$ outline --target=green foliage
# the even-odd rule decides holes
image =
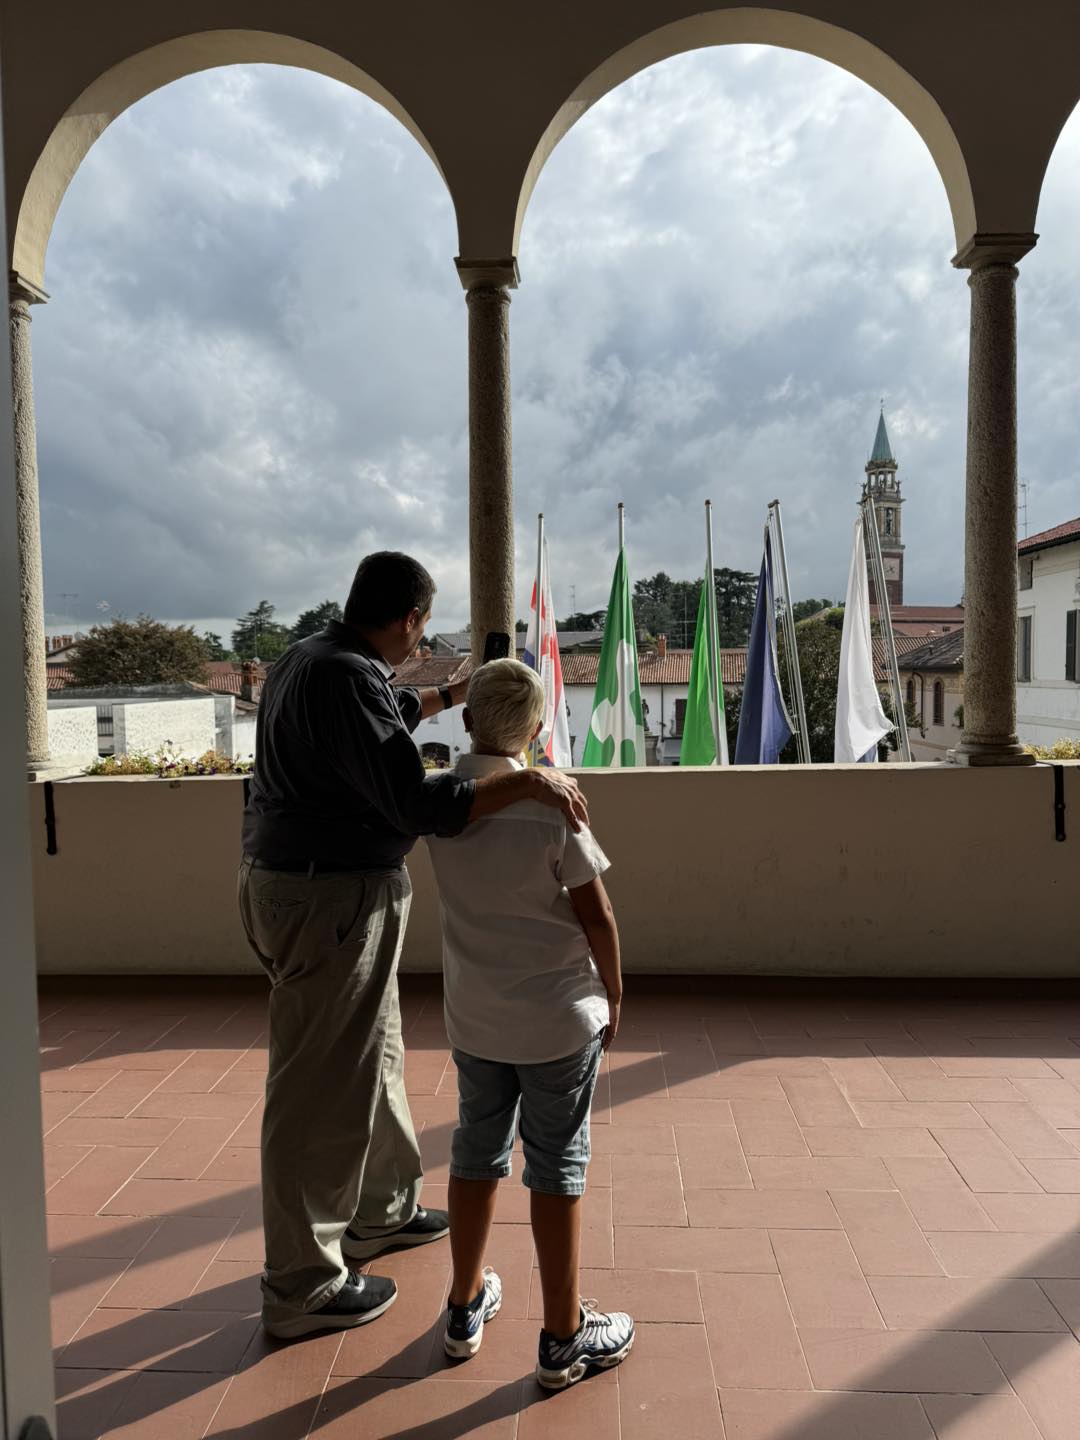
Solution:
[[[221,636],[213,632],[205,631],[201,638],[209,661],[222,661],[235,658],[232,653],[225,648]]]
[[[239,618],[232,633],[232,648],[240,660],[259,659],[263,661],[271,661],[279,657],[291,642],[291,632],[289,628],[274,620],[275,608],[270,602],[264,600],[244,616]]]
[[[301,613],[291,631],[291,641],[297,641],[324,630],[331,621],[340,621],[344,618],[342,608],[336,601],[328,599],[316,606]]]
[[[87,636],[80,639],[75,657],[71,660],[72,684],[90,687],[113,685],[134,686],[204,680],[207,656],[205,643],[190,626],[171,627],[146,615],[139,615],[133,621],[120,616],[107,625],[95,625]]]
[[[816,615],[822,610],[830,608],[833,604],[831,600],[823,598],[819,599],[811,598],[795,602],[792,606],[793,615],[796,623]]]
[[[822,617],[823,622],[837,631],[842,631],[843,627],[845,606],[842,604],[830,608],[824,617]],[[875,620],[872,624],[872,632],[874,632],[877,623]]]
[[[591,612],[574,612],[562,620],[557,621],[558,630],[593,631],[602,632],[606,618],[606,608]]]
[[[1048,746],[1025,746],[1025,750],[1041,760],[1080,760],[1080,739],[1061,737]]]
[[[811,620],[799,624],[797,640],[800,671],[806,709],[811,761],[817,763],[832,763],[834,756],[835,715],[841,641],[841,633],[825,620]],[[794,712],[793,700],[788,693],[784,639],[782,633],[778,636],[781,681],[789,711]],[[781,753],[781,763],[797,763],[798,757],[794,738]]]
[[[84,771],[89,776],[107,777],[114,776],[153,776],[169,779],[185,777],[225,775],[246,775],[253,771],[253,759],[232,758],[225,754],[211,750],[196,759],[176,756],[170,746],[166,745],[152,755],[144,753],[102,757]]]
[[[654,576],[635,582],[633,604],[636,626],[654,639],[661,634],[667,634],[673,647],[693,648],[702,580],[673,580],[663,571]],[[756,600],[757,577],[749,573],[721,567],[714,570],[717,601],[718,637],[721,648],[741,647],[747,644]]]

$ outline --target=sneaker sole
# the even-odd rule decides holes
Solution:
[[[536,1378],[540,1386],[548,1390],[559,1390],[567,1388],[583,1379],[590,1369],[606,1370],[619,1365],[630,1354],[635,1338],[632,1334],[626,1344],[618,1351],[611,1355],[586,1361],[580,1360],[563,1370],[548,1370],[538,1364],[536,1368]]]
[[[497,1305],[485,1315],[483,1323],[473,1337],[459,1340],[452,1337],[448,1333],[444,1333],[444,1351],[450,1357],[456,1359],[465,1359],[470,1358],[478,1352],[483,1340],[484,1326],[500,1312],[502,1303],[501,1298]]]
[[[321,1314],[316,1312],[299,1316],[295,1320],[263,1325],[264,1331],[276,1339],[292,1339],[323,1331],[350,1329],[369,1323],[385,1313],[395,1302],[399,1295],[396,1291],[389,1299],[370,1310],[352,1315]]]
[[[449,1235],[449,1227],[436,1232],[418,1235],[396,1233],[378,1240],[366,1241],[355,1241],[343,1236],[341,1243],[342,1254],[347,1258],[363,1261],[371,1260],[388,1251],[402,1248],[419,1246],[442,1239]]]

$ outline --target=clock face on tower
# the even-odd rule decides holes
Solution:
[[[893,556],[883,556],[883,563],[884,575],[887,580],[898,580],[900,572],[900,563],[898,558]]]

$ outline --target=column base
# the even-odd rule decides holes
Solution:
[[[56,781],[75,778],[84,774],[88,762],[80,763],[64,763],[51,760],[39,763],[27,762],[26,777],[28,782]]]
[[[960,766],[974,767],[1030,766],[1037,763],[1035,756],[1025,750],[1016,737],[1002,742],[985,742],[963,740],[959,746],[947,751],[947,763]]]

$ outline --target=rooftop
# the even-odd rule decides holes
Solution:
[[[1080,538],[1080,516],[1059,525],[1021,540],[1018,544],[1018,553],[1026,553],[1067,543]]]
[[[882,409],[877,426],[874,443],[869,463],[872,466],[876,464],[896,465],[895,459],[892,453]]]
[[[976,1436],[1056,1440],[1073,1432],[1080,1272],[1080,993],[1074,982],[690,980],[629,978],[621,1036],[605,1062],[593,1112],[593,1157],[584,1207],[583,1291],[637,1317],[637,1345],[624,1367],[547,1398],[532,1379],[539,1322],[538,1281],[520,1172],[501,1186],[489,1260],[504,1278],[505,1304],[476,1359],[455,1367],[441,1355],[440,1326],[450,1270],[445,1244],[381,1258],[376,1267],[400,1283],[398,1304],[370,1327],[286,1345],[265,1340],[257,1324],[261,1251],[258,1139],[266,1059],[264,982],[235,980],[48,981],[41,999],[42,1077],[60,1437],[76,1440],[225,1436],[245,1440],[407,1436],[434,1440],[681,1436],[736,1440],[926,1440]],[[435,977],[402,980],[408,1091],[427,1172],[424,1200],[444,1206],[456,1092]]]
[[[911,671],[951,671],[962,670],[964,653],[964,632],[962,627],[946,634],[934,636],[900,654],[901,641],[897,639],[898,661],[901,669]]]

